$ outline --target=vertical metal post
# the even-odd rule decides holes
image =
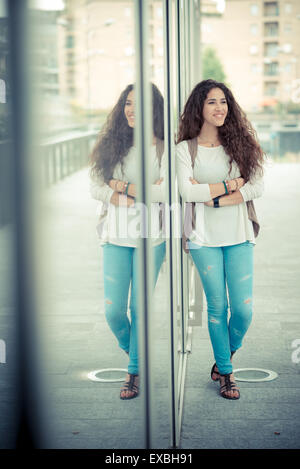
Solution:
[[[15,282],[16,306],[18,318],[18,348],[19,406],[20,421],[17,448],[41,448],[43,436],[40,397],[40,390],[36,323],[35,319],[37,284],[35,272],[35,255],[34,251],[36,242],[35,219],[36,214],[33,169],[37,167],[32,164],[34,147],[32,143],[31,122],[27,116],[31,116],[30,109],[31,96],[29,82],[29,54],[31,49],[29,42],[29,21],[26,1],[10,0],[8,6],[11,52],[10,72],[11,78],[13,150],[13,180],[14,188],[13,209],[15,232]]]
[[[167,234],[167,270],[169,282],[169,325],[169,383],[170,397],[169,404],[170,426],[170,442],[172,447],[177,447],[179,443],[180,431],[178,423],[178,388],[177,377],[178,373],[177,366],[178,345],[177,340],[178,335],[177,314],[176,263],[175,241],[173,235],[175,222],[173,213],[170,209],[166,214],[169,222],[165,224],[170,228]],[[165,139],[164,150],[168,160],[167,171],[167,185],[168,189],[167,198],[167,202],[170,208],[175,198],[175,189],[174,184],[175,180],[174,147],[173,83],[172,68],[173,47],[172,46],[172,2],[164,2],[164,70],[165,108],[164,117]]]
[[[148,18],[149,4],[148,0],[135,0],[135,26],[136,63],[135,112],[136,116],[135,137],[137,149],[140,158],[138,164],[139,174],[138,197],[137,199],[145,210],[143,214],[143,223],[147,225],[150,204],[150,185],[147,176],[151,170],[148,166],[150,161],[149,155],[152,135],[151,116],[152,103],[151,102],[149,72],[148,47],[148,33],[149,23]],[[151,292],[152,253],[151,250],[150,239],[146,236],[140,240],[139,247],[139,310],[143,312],[139,317],[139,331],[140,373],[145,425],[145,433],[144,437],[146,450],[151,448],[153,427],[152,422],[151,389],[151,356],[150,352],[151,334],[150,312],[151,306],[150,302]]]

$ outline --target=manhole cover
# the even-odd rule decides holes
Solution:
[[[124,372],[127,373],[127,369],[115,368],[108,368],[106,369],[101,369],[90,372],[87,375],[90,380],[97,382],[123,382],[125,378],[124,376]],[[104,377],[99,377],[96,375],[101,375],[99,374],[104,374]]]
[[[239,368],[241,369],[236,369],[232,372],[234,372],[234,376],[236,381],[255,382],[262,382],[271,381],[277,378],[278,374],[275,372],[270,370],[257,368]]]

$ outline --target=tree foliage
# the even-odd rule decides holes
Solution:
[[[226,78],[222,63],[218,57],[216,52],[214,48],[210,47],[205,47],[203,54],[202,62],[203,70],[203,79],[211,79],[215,80],[219,82],[225,82]]]

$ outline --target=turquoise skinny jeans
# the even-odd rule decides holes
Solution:
[[[108,324],[118,341],[120,347],[129,354],[129,358],[128,373],[135,374],[139,374],[138,359],[138,326],[137,322],[138,314],[138,248],[120,246],[106,243],[103,247],[103,264],[104,282],[105,314]],[[165,241],[159,245],[153,248],[154,258],[154,284],[156,283],[161,266],[165,256]],[[130,302],[130,321],[127,314],[130,284],[131,285]]]
[[[230,361],[230,354],[242,346],[242,341],[250,325],[252,317],[253,266],[253,252],[254,244],[247,241],[241,244],[218,247],[199,246],[189,241],[190,253],[200,276],[207,301],[208,323],[208,328],[216,363],[220,373],[225,374],[232,373],[232,365]],[[230,318],[228,322],[228,297],[230,306]]]

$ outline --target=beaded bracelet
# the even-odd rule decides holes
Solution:
[[[126,187],[124,193],[126,195],[128,195],[129,185],[131,183],[127,182],[126,183]]]

